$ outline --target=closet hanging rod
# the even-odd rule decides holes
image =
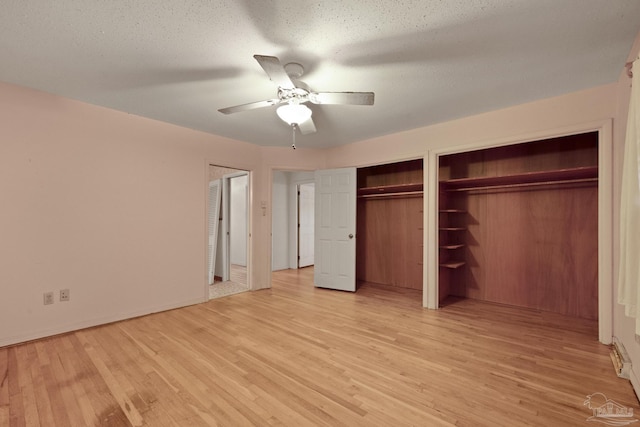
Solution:
[[[535,187],[557,185],[563,184],[580,183],[597,182],[599,178],[586,178],[582,179],[575,179],[559,180],[535,182],[525,183],[503,184],[492,185],[482,186],[471,186],[459,188],[450,188],[445,191],[472,191],[477,190],[500,189],[508,188],[529,187]]]
[[[370,194],[365,194],[356,196],[359,198],[367,199],[386,198],[419,197],[423,195],[423,191],[407,191],[403,192],[392,192],[388,193]]]

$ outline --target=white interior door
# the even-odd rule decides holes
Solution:
[[[209,237],[208,250],[209,248],[208,271],[208,283],[211,284],[214,282],[216,258],[216,250],[217,246],[221,199],[221,181],[218,179],[209,183],[209,216],[208,221]]]
[[[299,256],[298,265],[299,268],[306,267],[314,264],[314,227],[315,183],[308,183],[298,185],[298,201],[299,205],[298,214],[298,232],[299,236],[298,243]]]
[[[222,250],[220,274],[223,281],[230,281],[230,178],[226,176],[222,180],[222,229],[221,248]]]
[[[356,202],[356,168],[343,168],[337,169],[315,171],[315,261],[314,278],[315,286],[339,290],[356,291],[355,267]]]

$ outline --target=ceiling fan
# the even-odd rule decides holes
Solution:
[[[304,69],[299,63],[288,63],[283,66],[278,58],[273,56],[253,55],[269,77],[278,87],[277,98],[219,109],[218,111],[224,114],[229,114],[259,108],[282,104],[276,111],[279,117],[293,128],[295,137],[295,127],[299,129],[302,134],[308,134],[317,131],[311,117],[313,111],[303,104],[309,102],[316,104],[374,105],[374,92],[311,92],[306,85],[298,80],[303,75]],[[291,79],[296,79],[297,85]]]

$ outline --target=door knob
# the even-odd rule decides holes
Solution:
[[[349,234],[348,238],[349,237],[351,239],[353,239],[354,235],[353,234]]]

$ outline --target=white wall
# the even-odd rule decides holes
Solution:
[[[617,106],[617,119],[614,123],[614,138],[615,142],[614,161],[614,227],[613,231],[614,241],[614,258],[616,262],[614,270],[614,284],[617,284],[618,271],[617,264],[619,257],[619,214],[621,182],[624,146],[630,96],[630,80],[623,72],[617,86],[618,93]],[[640,336],[635,335],[635,320],[624,315],[624,306],[617,304],[617,286],[614,286],[614,335],[622,342],[630,357],[632,362],[631,382],[637,395],[640,395]],[[640,35],[639,33],[628,57],[629,62],[635,60],[640,52]],[[639,261],[640,254],[636,254]]]
[[[270,214],[260,204],[270,200],[271,164],[286,169],[300,167],[314,169],[324,163],[324,154],[316,150],[265,148],[239,141],[195,131],[9,84],[0,83],[0,290],[0,346],[205,301],[207,288],[207,228],[208,164],[221,164],[251,172],[250,217],[249,280],[252,290],[270,287]],[[43,306],[43,294],[46,290],[56,292],[56,303]],[[63,303],[58,302],[58,290],[71,289],[71,301]]]

